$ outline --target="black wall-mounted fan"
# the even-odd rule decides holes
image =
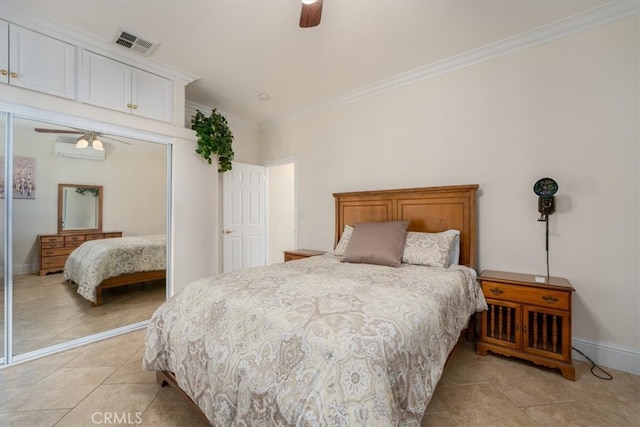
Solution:
[[[320,24],[322,12],[323,0],[302,0],[302,5],[299,25],[302,28],[307,28],[314,27]]]

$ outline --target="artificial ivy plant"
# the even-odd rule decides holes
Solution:
[[[191,120],[193,130],[195,130],[198,139],[196,153],[200,154],[210,164],[212,164],[212,155],[218,155],[218,172],[224,172],[232,169],[232,161],[234,157],[234,153],[232,148],[233,134],[229,128],[226,118],[214,108],[209,117],[206,116],[198,110]]]

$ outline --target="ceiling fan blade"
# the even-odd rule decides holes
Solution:
[[[81,131],[55,129],[37,128],[33,128],[35,132],[44,133],[50,133],[71,134],[84,134],[87,132]]]
[[[320,24],[322,11],[323,0],[318,0],[313,3],[309,4],[302,4],[299,26],[302,28],[314,27]]]

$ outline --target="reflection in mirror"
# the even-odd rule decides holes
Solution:
[[[0,248],[2,263],[2,268],[0,268],[0,274],[2,275],[3,283],[0,289],[0,310],[2,310],[2,314],[0,316],[0,359],[6,360],[5,357],[5,346],[4,348],[6,334],[5,327],[5,301],[6,285],[7,287],[5,270],[6,262],[4,242],[5,238],[5,223],[4,204],[7,199],[2,199],[2,203],[0,205],[0,243]],[[6,113],[0,113],[0,155],[4,160],[6,141]],[[2,176],[0,176],[1,184],[0,192],[4,196],[4,185],[5,181],[4,176],[4,166],[2,169]]]
[[[102,208],[103,190],[102,186],[98,186],[75,184],[59,184],[58,189],[58,233],[61,234],[77,231],[90,231],[88,230],[102,231]]]
[[[79,285],[66,280],[63,272],[68,258],[86,243],[115,240],[121,235],[126,239],[154,235],[165,235],[167,230],[167,158],[170,152],[164,144],[100,133],[104,150],[99,157],[95,155],[91,146],[76,150],[77,133],[91,130],[42,122],[15,117],[13,155],[31,159],[35,172],[35,198],[13,199],[13,236],[12,241],[13,265],[13,354],[23,356],[37,350],[148,320],[157,307],[167,298],[165,280],[151,277],[142,282],[102,290],[102,305],[96,306],[79,293]],[[75,213],[72,198],[77,196],[93,207],[98,203],[98,216]],[[61,229],[62,209],[59,213],[58,192],[60,183],[65,183],[67,199],[65,229]],[[97,189],[98,197],[88,190],[81,197],[76,189]],[[40,268],[45,264],[52,268]]]

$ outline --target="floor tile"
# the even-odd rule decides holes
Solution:
[[[142,416],[156,396],[160,390],[160,386],[156,384],[136,384],[102,384],[92,392],[56,424],[56,427],[71,427],[96,425],[100,424],[109,425],[134,425],[142,420]]]
[[[11,412],[32,410],[73,408],[108,377],[116,368],[60,368],[30,388],[9,401],[0,408],[0,412]]]
[[[65,415],[69,411],[66,409],[60,409],[56,410],[40,410],[19,412],[1,413],[0,411],[0,424],[4,427],[21,427],[52,426]]]

